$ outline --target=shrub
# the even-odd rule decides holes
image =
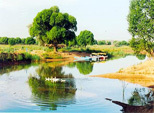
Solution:
[[[31,60],[35,61],[39,61],[40,59],[41,58],[37,55],[33,55]]]
[[[17,61],[22,61],[24,59],[22,55],[20,54],[18,54],[17,57]]]
[[[31,60],[32,59],[32,55],[26,52],[25,54],[24,52],[24,58],[27,60]]]

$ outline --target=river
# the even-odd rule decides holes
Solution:
[[[110,73],[115,72],[122,68],[125,68],[132,65],[137,64],[145,60],[140,60],[134,56],[127,56],[127,57],[114,60],[105,61],[101,62],[70,62],[72,63],[64,62],[58,62],[42,63],[16,66],[4,67],[0,69],[0,112],[43,112],[66,113],[122,113],[122,107],[112,103],[109,99],[111,99],[131,105],[141,106],[147,104],[147,95],[153,91],[150,89],[136,84],[126,83],[128,82],[113,79],[97,78],[90,77],[90,75],[96,75]],[[52,78],[50,77],[57,78],[64,81],[58,82],[52,82],[47,80],[47,78]]]

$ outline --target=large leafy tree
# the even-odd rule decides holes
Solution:
[[[78,45],[83,46],[89,45],[93,45],[95,41],[94,40],[94,36],[92,32],[87,30],[83,30],[85,31],[81,31],[79,35],[78,35],[76,39],[78,44]]]
[[[68,41],[74,39],[75,37],[75,33],[74,33],[77,29],[77,23],[76,18],[72,16],[67,13],[62,13],[60,12],[58,7],[56,6],[54,6],[49,9],[45,9],[37,14],[38,15],[34,18],[33,23],[30,27],[30,35],[33,36],[37,37],[37,40],[42,44],[53,44],[54,50],[57,51],[57,45],[63,43],[65,43],[66,39]]]
[[[130,42],[130,46],[137,52],[139,52],[143,50],[147,51],[150,54],[154,53],[153,52],[154,47],[153,43],[154,39],[154,0],[131,0],[130,9],[129,16],[128,14],[129,29],[128,29],[132,36],[133,37],[131,41]]]

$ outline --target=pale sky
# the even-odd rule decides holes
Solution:
[[[65,13],[66,12],[73,16],[77,19],[77,23],[78,30],[76,33],[77,36],[82,30],[89,30],[94,33],[95,39],[104,40],[127,40],[131,39],[131,36],[128,31],[128,26],[127,17],[129,10],[129,0],[0,0],[0,37],[4,36],[11,37],[19,37],[23,38],[29,36],[29,34],[27,26],[33,22],[33,18],[37,15],[37,13],[43,10],[43,9],[47,9],[55,5],[59,7],[61,12]]]

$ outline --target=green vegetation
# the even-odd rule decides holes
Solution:
[[[98,45],[106,45],[106,41],[104,40],[100,41],[98,41]]]
[[[6,37],[0,37],[0,44],[8,44],[8,38]]]
[[[9,38],[8,40],[8,44],[11,45],[15,45],[15,39],[13,38]]]
[[[6,62],[11,61],[9,62],[20,61],[39,61],[40,59],[40,57],[36,55],[32,55],[28,53],[17,53],[19,54],[11,53],[1,53],[0,56],[0,62]]]
[[[1,66],[0,69],[0,75],[2,75],[6,73],[8,74],[9,73],[14,71],[18,71],[24,69],[28,69],[29,67],[39,65],[37,64],[34,62],[29,64],[25,63],[19,65],[15,65]]]
[[[114,57],[120,57],[132,54],[134,54],[134,51],[130,48],[132,47],[126,46],[117,47],[113,45],[94,45],[92,46],[88,46],[88,48],[92,51],[98,52],[96,51],[100,52],[104,52],[107,53],[109,58]]]
[[[35,39],[31,37],[27,37],[25,40],[25,44],[29,45],[34,44],[35,44]]]
[[[81,31],[79,35],[79,36],[76,37],[77,43],[79,46],[83,46],[92,45],[94,44],[94,36],[92,32],[87,30],[83,30],[85,31]]]
[[[154,0],[148,1],[150,0],[131,0],[130,9],[129,7],[130,11],[128,16],[129,28],[130,29],[128,29],[132,36],[132,40],[130,41],[130,45],[136,53],[138,53],[144,50],[148,53],[151,54],[153,53],[154,45],[153,40],[154,42],[154,29],[153,25],[154,25],[153,21],[154,13]]]
[[[0,44],[7,44],[11,45],[20,44],[27,44],[28,45],[37,43],[36,42],[36,41],[33,37],[21,38],[20,37],[14,38],[4,37],[0,37]]]
[[[154,100],[154,91],[151,90],[147,91],[146,92],[145,88],[141,88],[137,89],[137,87],[132,93],[132,95],[128,100],[129,105],[138,106],[142,106],[150,104],[149,105],[151,104],[148,102],[153,102]]]
[[[57,45],[63,43],[65,43],[66,39],[68,41],[74,39],[75,37],[75,33],[74,33],[77,29],[76,24],[77,26],[77,22],[75,18],[75,17],[72,16],[66,13],[62,13],[60,12],[58,7],[56,6],[55,6],[48,9],[46,9],[38,13],[36,17],[34,18],[33,23],[30,28],[30,35],[34,37],[35,36],[39,42],[39,43],[43,45],[48,44],[53,44],[54,50],[56,53],[57,49]]]
[[[128,46],[130,44],[128,42],[123,40],[124,41],[114,41],[113,44],[117,47],[124,46]]]

